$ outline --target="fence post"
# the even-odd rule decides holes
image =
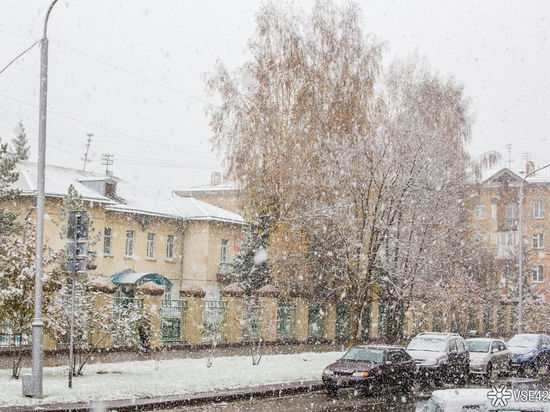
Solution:
[[[151,335],[149,338],[151,347],[156,347],[160,345],[162,333],[161,324],[162,296],[164,292],[164,288],[156,283],[149,281],[137,287],[138,296],[143,298],[143,306],[148,316],[151,327]]]
[[[228,342],[233,343],[237,343],[242,341],[242,327],[241,323],[243,308],[243,300],[244,290],[234,283],[222,289],[220,293],[223,301],[227,301],[228,303],[226,318],[226,325],[225,335]]]
[[[96,278],[91,282],[90,291],[94,296],[96,298],[93,300],[94,310],[98,313],[105,309],[106,307],[113,306],[113,295],[117,288],[111,281],[105,278]],[[98,345],[99,348],[106,348],[111,347],[112,343],[109,335],[103,337],[97,334],[97,331],[92,331],[92,345],[95,345],[101,338],[101,341]]]
[[[198,286],[193,284],[189,286],[185,286],[179,291],[180,299],[187,302],[187,309],[185,312],[186,319],[185,320],[185,337],[187,342],[191,344],[201,344],[203,341],[202,337],[203,327],[204,299],[206,292]]]
[[[303,297],[299,296],[295,298],[296,304],[295,334],[296,341],[307,341],[308,335],[308,315],[309,317],[308,305],[306,301]]]
[[[324,338],[330,341],[334,341],[336,338],[336,305],[332,302],[327,302],[325,308],[325,313],[326,313],[323,326],[323,334]]]
[[[273,285],[266,285],[257,291],[257,294],[261,304],[261,336],[266,341],[275,341],[277,338],[277,310],[278,306],[277,303],[279,292]]]

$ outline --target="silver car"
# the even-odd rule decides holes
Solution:
[[[499,339],[487,338],[472,338],[466,340],[467,349],[470,355],[470,365],[469,369],[471,374],[476,374],[485,376],[489,378],[495,374],[508,373],[511,357],[511,353],[508,349],[503,341]]]

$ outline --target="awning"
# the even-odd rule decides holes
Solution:
[[[134,272],[132,269],[126,269],[122,271],[117,273],[116,273],[110,277],[111,282],[117,285],[133,285],[138,286],[144,283],[151,281],[159,285],[163,286],[168,285],[172,285],[172,283],[169,279],[162,275],[158,273],[147,272],[141,273]]]

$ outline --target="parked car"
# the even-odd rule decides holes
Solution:
[[[509,372],[511,358],[511,354],[503,341],[498,339],[486,338],[473,338],[465,340],[466,346],[469,353],[470,362],[469,367],[470,374],[484,376],[489,378],[494,374],[503,374]]]
[[[324,385],[329,395],[336,395],[339,387],[354,387],[362,389],[368,394],[376,394],[387,388],[399,387],[405,390],[409,390],[413,386],[416,369],[415,363],[402,347],[383,345],[365,345],[351,348],[344,356],[324,369],[322,379]]]
[[[423,332],[412,339],[407,348],[407,352],[416,362],[418,369],[417,377],[421,383],[427,383],[433,381],[436,385],[440,385],[444,381],[448,381],[466,383],[469,373],[469,354],[466,348],[465,341],[460,335],[453,333]]]
[[[494,407],[491,402],[491,392],[494,389],[449,389],[433,391],[431,397],[422,410],[422,412],[458,412],[467,411],[490,412],[510,411],[523,412],[550,412],[550,404],[546,402],[520,402],[516,401],[512,398],[505,401],[505,405],[500,404]]]
[[[512,354],[511,361],[511,369],[519,374],[528,373],[533,375],[537,375],[540,367],[545,366],[550,367],[550,336],[543,334],[515,334],[508,342],[508,348]]]

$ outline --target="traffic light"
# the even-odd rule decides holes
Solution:
[[[85,211],[72,211],[68,213],[67,238],[78,241],[79,240],[87,240],[88,236],[89,214]]]

